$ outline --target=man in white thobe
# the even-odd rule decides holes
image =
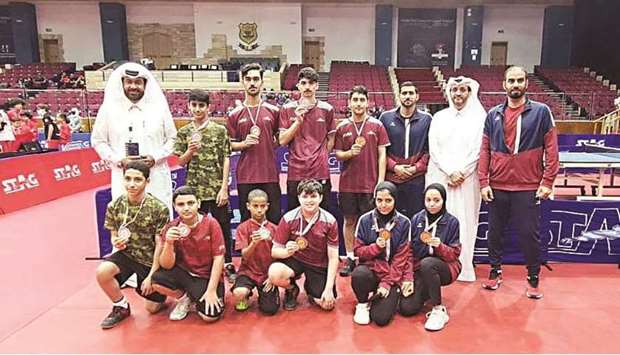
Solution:
[[[106,85],[103,102],[97,115],[90,142],[101,158],[111,163],[112,187],[112,200],[126,192],[123,186],[123,168],[130,160],[141,160],[151,167],[150,182],[147,187],[147,191],[160,200],[172,211],[172,184],[170,170],[166,158],[172,154],[176,130],[164,93],[152,74],[139,63],[125,63],[117,68],[111,75]],[[128,156],[126,143],[131,143],[133,148]],[[137,146],[138,152],[134,152]]]
[[[460,258],[462,270],[457,280],[475,282],[475,274],[473,264],[473,256],[478,226],[478,221],[481,199],[479,183],[477,175],[477,167],[486,113],[478,98],[479,83],[472,79],[463,77],[450,78],[445,88],[450,107],[437,112],[434,116],[429,131],[429,148],[430,158],[426,178],[426,184],[440,183],[447,187],[447,211],[459,219],[460,229],[460,240],[462,247]]]

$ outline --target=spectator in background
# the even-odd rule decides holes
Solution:
[[[70,126],[72,132],[81,132],[82,127],[81,126],[81,118],[80,114],[79,109],[74,107],[69,112],[67,116],[69,123],[69,128]]]
[[[48,139],[48,148],[61,150],[62,146],[70,142],[71,136],[71,130],[69,126],[67,116],[63,113],[59,113],[56,118],[54,126],[52,133],[51,139]]]
[[[7,152],[14,151],[14,145],[15,137],[11,123],[8,116],[4,110],[4,106],[0,111],[0,152]]]

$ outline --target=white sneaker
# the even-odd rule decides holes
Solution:
[[[431,331],[437,331],[443,329],[445,325],[449,322],[449,317],[446,308],[442,305],[438,305],[433,307],[432,311],[427,313],[427,320],[425,323],[425,329]]]
[[[183,320],[187,315],[192,305],[192,302],[190,298],[186,296],[180,301],[178,301],[175,307],[172,311],[169,316],[169,319],[173,321]]]
[[[368,325],[370,322],[369,306],[368,303],[358,303],[355,309],[355,313],[353,319],[356,324],[364,325]]]

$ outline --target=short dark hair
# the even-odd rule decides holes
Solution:
[[[260,77],[262,80],[264,71],[261,65],[257,63],[248,63],[242,67],[240,71],[241,75],[241,79],[245,77],[249,71],[254,70],[258,70],[260,73]]]
[[[22,99],[17,98],[15,99],[11,99],[8,101],[7,102],[7,107],[10,109],[14,107],[19,104],[20,104],[25,107],[26,103],[27,102]]]
[[[525,75],[527,81],[527,74],[528,74],[526,69],[520,66],[511,66],[507,68],[504,73],[504,80],[505,80],[507,75],[509,71],[515,70],[519,70],[523,72]]]
[[[260,189],[254,189],[249,192],[247,199],[248,203],[252,201],[253,199],[258,198],[265,198],[268,202],[268,196],[266,192]]]
[[[187,196],[192,195],[197,198],[196,189],[190,186],[185,185],[177,188],[174,190],[172,198],[173,203],[175,203],[178,196]]]
[[[312,179],[308,179],[300,182],[297,187],[297,194],[300,195],[305,192],[307,194],[312,194],[316,191],[319,195],[323,195],[323,187],[321,183],[316,180]]]
[[[205,102],[208,106],[209,102],[209,96],[208,92],[204,90],[195,89],[191,91],[190,92],[188,100],[189,101]]]
[[[349,94],[349,99],[356,93],[364,95],[366,98],[367,100],[368,98],[368,89],[363,85],[355,85],[351,90]]]
[[[319,76],[317,72],[314,68],[310,67],[304,67],[299,71],[298,76],[298,81],[304,78],[309,80],[312,82],[318,82],[319,78]]]
[[[417,95],[417,88],[412,81],[405,81],[399,85],[399,92],[403,87],[410,86],[414,87],[414,89]]]
[[[130,161],[125,167],[123,170],[123,173],[127,172],[126,171],[131,169],[140,171],[146,180],[150,177],[150,169],[146,164],[141,161]]]

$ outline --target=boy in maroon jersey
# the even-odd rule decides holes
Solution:
[[[344,217],[343,231],[347,256],[345,265],[340,271],[340,276],[349,276],[355,266],[353,251],[355,236],[355,228],[358,217],[374,208],[373,194],[376,184],[384,180],[386,168],[386,148],[389,144],[387,133],[381,122],[367,114],[368,104],[368,92],[366,87],[360,85],[353,87],[349,95],[349,105],[353,117],[343,121],[337,128],[335,143],[336,158],[343,162],[341,170],[339,190],[339,204]]]
[[[159,259],[160,267],[152,276],[153,288],[159,293],[176,298],[178,302],[174,309],[170,314],[170,320],[183,320],[186,316],[194,303],[199,316],[206,322],[214,322],[220,318],[224,310],[224,284],[221,277],[224,265],[225,246],[222,231],[218,222],[212,217],[208,215],[203,215],[198,212],[200,204],[197,198],[195,188],[188,186],[184,186],[175,190],[173,196],[174,207],[179,216],[168,224],[161,233],[160,242],[163,246]]]
[[[297,185],[304,179],[315,179],[319,181],[326,196],[322,201],[321,206],[324,210],[328,209],[329,194],[331,190],[330,173],[329,169],[328,156],[334,145],[334,136],[336,129],[336,124],[333,107],[328,103],[318,100],[315,95],[318,88],[319,75],[312,67],[301,68],[298,77],[298,82],[297,86],[302,96],[299,101],[293,101],[283,106],[280,112],[279,123],[280,127],[279,144],[288,145],[287,210],[292,210],[300,205],[297,198]]]
[[[322,184],[315,180],[303,180],[297,187],[300,206],[286,213],[278,225],[272,248],[272,257],[282,261],[273,263],[269,269],[269,279],[272,284],[286,289],[285,293],[284,308],[291,311],[296,308],[299,289],[295,281],[305,274],[304,288],[311,303],[319,305],[323,310],[331,310],[335,307],[336,288],[335,281],[338,264],[338,228],[336,220],[330,213],[319,207],[323,197]]]
[[[241,152],[236,171],[238,196],[242,223],[250,217],[249,211],[245,208],[249,192],[255,189],[260,189],[266,192],[271,205],[266,217],[273,223],[278,223],[280,218],[280,201],[281,193],[275,151],[278,145],[277,141],[279,108],[261,100],[260,94],[263,82],[263,69],[258,63],[250,63],[241,68],[241,79],[245,92],[245,99],[242,105],[238,106],[228,114],[227,128],[231,141],[232,150]]]
[[[254,288],[258,290],[258,300],[259,308],[264,314],[271,315],[275,314],[279,307],[279,290],[268,281],[268,269],[272,262],[271,252],[272,246],[272,240],[276,233],[276,226],[265,218],[270,205],[267,193],[256,188],[248,194],[247,208],[251,214],[251,218],[240,224],[236,231],[236,249],[241,250],[242,259],[237,278],[232,289],[236,304],[235,309],[239,311],[244,311],[248,309],[248,300]]]

